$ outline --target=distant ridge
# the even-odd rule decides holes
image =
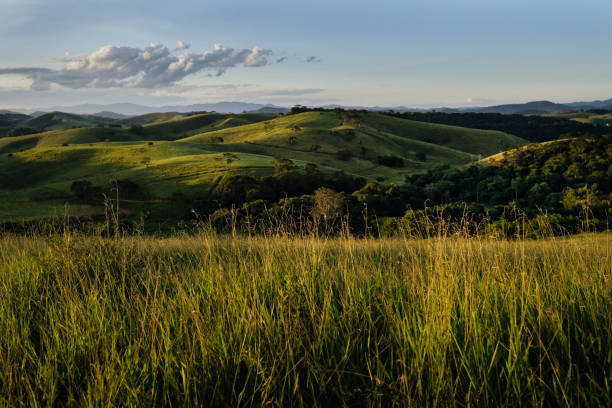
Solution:
[[[0,109],[0,114],[4,114],[2,115],[9,114],[18,114],[19,112],[3,109]]]
[[[562,112],[568,112],[580,110],[603,109],[612,109],[612,99],[601,101],[564,103],[566,104],[555,103],[550,101],[535,101],[519,104],[508,104],[485,107],[448,108],[444,107],[443,108],[431,109],[438,111],[448,113],[459,113],[463,112],[484,113],[517,114],[527,115],[540,114],[546,114]]]
[[[103,118],[114,119],[123,119],[127,117],[129,117],[128,116],[109,111],[102,111],[92,114],[91,116]]]
[[[290,111],[288,108],[277,107],[271,106],[266,106],[255,110],[249,111],[246,113],[265,114],[284,114]]]
[[[154,107],[128,103],[106,104],[85,104],[70,106],[56,106],[49,108],[42,108],[21,110],[17,109],[16,111],[22,113],[30,114],[35,111],[56,111],[75,114],[100,116],[100,113],[111,113],[115,115],[130,116],[136,116],[150,113],[169,112],[177,112],[182,113],[207,111],[208,113],[214,111],[220,113],[241,113],[247,111],[252,111],[264,108],[273,108],[286,109],[278,106],[251,103],[235,102],[220,102],[211,104],[173,105]]]
[[[0,111],[6,113],[20,113],[37,116],[43,112],[58,111],[68,113],[118,119],[130,116],[137,116],[152,113],[170,112],[185,113],[202,112],[235,113],[261,113],[278,114],[288,112],[290,108],[268,104],[263,104],[240,102],[219,102],[217,103],[182,105],[169,105],[156,107],[127,103],[105,104],[84,104],[72,106],[56,106],[48,108],[24,109],[12,109],[8,111]],[[524,103],[471,107],[448,107],[430,108],[399,106],[356,106],[332,104],[328,105],[308,105],[312,107],[321,107],[327,109],[349,109],[379,111],[416,112],[435,111],[449,113],[476,112],[485,113],[518,114],[529,115],[597,109],[612,110],[612,99],[587,102],[557,103],[545,100]]]
[[[494,106],[482,108],[477,108],[475,112],[490,113],[515,114],[541,114],[558,112],[572,109],[568,106],[563,104],[559,104],[548,101],[535,101],[522,104],[510,104]]]

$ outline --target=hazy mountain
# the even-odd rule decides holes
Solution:
[[[220,113],[239,113],[246,112],[269,113],[286,113],[290,108],[273,105],[239,102],[218,102],[220,103],[181,105],[169,105],[156,107],[127,103],[105,104],[85,104],[70,106],[56,106],[49,108],[25,109],[15,109],[11,111],[37,116],[45,112],[54,111],[85,115],[93,115],[117,119],[121,117],[142,115],[150,113],[171,112],[186,113],[190,112],[213,111]],[[484,107],[457,107],[453,108],[445,107],[429,109],[401,106],[355,106],[332,104],[320,106],[327,109],[336,109],[334,108],[379,111],[393,110],[397,112],[411,112],[436,111],[449,113],[472,112],[512,114],[539,114],[569,111],[595,109],[612,109],[612,99],[598,101],[576,102],[562,104],[549,101],[535,101],[519,104],[507,104]]]
[[[1,109],[0,110],[0,114],[18,114],[19,112],[9,110]]]
[[[268,106],[266,106],[255,110],[247,111],[247,113],[262,114],[284,114],[290,111],[289,110],[288,108],[278,107]]]
[[[586,109],[584,110],[593,109],[612,109],[612,99],[602,100],[604,101],[581,102],[577,102],[565,104],[575,109]]]
[[[274,108],[281,108],[277,106],[251,103],[237,102],[218,102],[220,103],[206,104],[178,105],[169,105],[156,107],[127,103],[105,104],[85,104],[70,106],[55,106],[50,108],[22,109],[16,111],[29,114],[37,110],[56,111],[85,115],[97,115],[101,112],[108,112],[125,116],[131,116],[162,112],[179,112],[183,113],[187,112],[214,111],[221,113],[241,113],[245,111],[252,111],[267,107]]]
[[[109,111],[102,111],[100,112],[95,113],[91,116],[98,117],[112,119],[123,119],[128,117],[128,116]]]
[[[564,104],[559,104],[548,101],[535,101],[522,104],[510,104],[494,106],[482,108],[475,108],[473,112],[491,113],[514,114],[536,114],[553,113],[555,112],[572,110],[572,108]]]

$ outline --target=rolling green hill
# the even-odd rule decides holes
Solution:
[[[0,113],[0,138],[13,135],[16,133],[21,135],[30,131],[29,129],[25,132],[22,131],[25,129],[15,129],[21,126],[20,124],[32,118],[27,115],[5,111],[4,113]]]
[[[22,114],[9,112],[5,112],[0,114],[0,127],[9,127],[18,125],[23,122],[31,118],[30,116]]]
[[[0,138],[0,154],[5,153],[17,152],[35,147],[44,147],[67,144],[86,144],[100,142],[148,141],[153,140],[173,140],[208,131],[222,129],[233,126],[238,126],[268,119],[270,115],[257,115],[253,114],[243,115],[221,114],[199,114],[150,124],[142,126],[137,124],[126,128],[119,126],[112,126],[80,127],[73,129],[67,129],[55,130],[20,136]],[[47,119],[38,123],[50,123]],[[156,116],[160,118],[164,116]]]
[[[143,126],[143,135],[150,139],[167,140],[174,140],[201,133],[249,124],[267,120],[273,118],[273,115],[259,114],[231,114],[209,113],[202,113],[189,116],[180,117],[176,117],[170,120],[153,123]]]
[[[124,118],[121,119],[117,122],[124,125],[129,125],[133,124],[138,125],[143,125],[180,119],[183,118],[186,114],[175,112],[163,112],[159,113],[152,113]]]
[[[83,115],[79,115],[60,112],[52,112],[29,119],[21,123],[20,125],[26,127],[30,127],[41,131],[62,130],[74,128],[98,126],[102,126],[107,124],[114,123],[115,119],[113,119]]]
[[[441,165],[460,166],[486,155],[523,144],[522,139],[498,131],[485,131],[411,121],[375,113],[308,112],[275,117],[261,114],[199,114],[141,126],[123,127],[94,127],[51,131],[30,135],[0,139],[0,221],[62,214],[65,202],[72,202],[71,185],[74,181],[89,181],[95,185],[108,186],[111,179],[128,180],[142,187],[148,201],[165,201],[176,195],[205,195],[226,175],[260,176],[273,173],[275,156],[290,159],[299,169],[312,162],[325,172],[343,171],[348,174],[389,183],[401,183],[407,175],[423,172]],[[102,211],[99,206],[76,205],[73,213],[93,213]]]
[[[0,137],[8,137],[55,130],[66,130],[70,129],[111,125],[115,123],[115,119],[106,118],[87,115],[79,115],[60,112],[52,112],[33,117],[28,115],[12,114],[0,115]]]
[[[418,122],[395,118],[376,113],[367,113],[349,117],[339,116],[331,112],[307,112],[299,114],[283,116],[266,122],[197,135],[181,140],[185,142],[210,142],[216,138],[224,144],[246,143],[291,150],[298,152],[309,152],[316,144],[320,146],[316,152],[334,153],[341,148],[353,149],[356,156],[371,158],[375,154],[395,154],[410,160],[412,153],[423,151],[443,160],[469,160],[469,155],[489,155],[527,143],[522,139],[497,131],[487,131]],[[365,152],[361,154],[363,146]]]

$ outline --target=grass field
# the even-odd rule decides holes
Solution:
[[[139,237],[109,238],[65,234],[60,235],[0,238],[0,401],[1,406],[417,406],[610,406],[612,402],[612,236],[605,234],[532,241],[502,241],[473,239],[385,240],[343,238],[237,237],[206,234],[168,238]]]

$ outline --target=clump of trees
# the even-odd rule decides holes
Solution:
[[[74,181],[71,185],[70,192],[79,200],[85,202],[92,202],[99,201],[103,199],[103,192],[101,188],[95,186],[89,181],[83,180],[85,181]]]
[[[106,185],[98,186],[94,185],[91,181],[85,180],[74,181],[71,185],[70,191],[78,201],[91,203],[104,201],[106,197],[114,199],[118,196],[120,200],[138,200],[147,198],[147,194],[140,185],[132,181],[125,179],[116,179],[111,181]]]
[[[6,136],[10,137],[21,136],[38,133],[40,130],[30,127],[17,127],[10,129],[6,134]]]
[[[138,124],[131,124],[129,127],[130,132],[131,132],[137,135],[141,135],[140,136],[144,134],[144,128],[142,125]]]

